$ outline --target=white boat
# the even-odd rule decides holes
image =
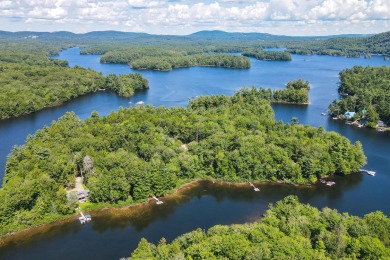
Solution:
[[[85,217],[83,216],[81,216],[78,218],[81,224],[84,224],[86,221]]]
[[[366,173],[371,176],[375,176],[376,174],[376,172],[374,171],[362,169],[360,169],[360,171]]]
[[[152,197],[155,201],[156,199],[156,204],[158,205],[163,204],[163,201],[160,200],[156,197],[154,196]]]
[[[142,101],[140,101],[135,104],[137,105],[143,105],[145,103]]]
[[[323,112],[322,111],[321,115],[324,116],[327,114]]]

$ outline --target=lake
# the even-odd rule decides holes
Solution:
[[[380,57],[374,56],[370,59],[321,56],[292,55],[293,60],[289,62],[273,61],[259,61],[251,59],[252,65],[251,69],[232,69],[205,67],[182,68],[167,72],[147,71],[133,71],[126,64],[99,64],[100,55],[79,55],[79,48],[72,48],[61,52],[57,58],[68,60],[71,67],[76,65],[96,70],[106,75],[113,72],[117,74],[139,72],[149,81],[150,89],[136,92],[132,98],[122,98],[111,92],[100,92],[86,95],[68,102],[59,107],[48,108],[33,114],[17,118],[0,121],[0,156],[1,180],[4,173],[6,157],[14,144],[22,145],[28,135],[57,119],[67,111],[73,111],[82,119],[88,118],[93,109],[103,116],[117,110],[120,106],[127,107],[140,101],[157,106],[184,106],[188,104],[188,99],[202,95],[224,94],[230,95],[243,86],[254,86],[281,90],[288,81],[301,78],[311,81],[310,106],[287,105],[273,105],[276,120],[290,121],[292,117],[297,117],[300,123],[323,127],[329,131],[335,131],[347,137],[353,142],[361,140],[368,162],[365,168],[377,171],[376,177],[358,174],[346,177],[332,177],[338,183],[333,187],[318,185],[311,187],[298,187],[290,185],[270,184],[259,184],[261,191],[256,193],[248,187],[240,187],[202,183],[166,200],[163,205],[149,205],[122,211],[109,211],[93,214],[92,222],[84,226],[73,220],[56,225],[49,226],[44,229],[0,244],[0,259],[72,259],[87,258],[104,259],[128,256],[138,243],[141,237],[145,237],[152,242],[157,242],[162,237],[166,237],[168,241],[181,234],[197,228],[207,228],[216,224],[242,223],[255,220],[265,211],[269,203],[277,201],[290,194],[298,195],[301,201],[320,208],[327,206],[356,215],[362,215],[372,211],[379,210],[390,216],[390,204],[387,200],[390,196],[390,135],[372,130],[353,127],[321,115],[332,101],[337,98],[338,72],[355,65],[368,66],[390,65],[390,61],[385,61]]]

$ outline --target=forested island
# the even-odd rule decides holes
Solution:
[[[378,67],[366,67],[356,66],[352,68],[344,70],[340,72],[340,80],[341,82],[338,89],[341,99],[333,101],[333,103],[329,105],[329,114],[334,117],[340,118],[353,121],[358,120],[361,125],[365,125],[371,127],[376,127],[379,120],[384,122],[384,124],[390,124],[390,67],[386,66]]]
[[[274,51],[254,50],[247,50],[249,51],[245,51],[241,54],[244,56],[251,57],[255,58],[259,60],[264,60],[283,61],[291,61],[292,59],[290,53],[285,51],[281,52],[282,51]]]
[[[131,96],[136,89],[143,89],[149,87],[147,80],[143,78],[140,74],[133,74],[117,76],[113,74],[106,77],[99,73],[90,69],[85,69],[77,66],[73,68],[68,68],[66,61],[50,59],[40,54],[30,54],[18,51],[11,51],[13,52],[0,53],[0,119],[18,116],[31,113],[47,107],[59,105],[66,101],[84,94],[106,89],[115,91],[122,96]]]
[[[131,47],[120,50],[109,51],[103,54],[100,61],[104,63],[128,63],[132,69],[146,69],[164,71],[168,71],[177,68],[181,68],[197,66],[209,66],[229,68],[236,68],[241,69],[250,68],[251,64],[249,59],[241,56],[222,53],[198,53],[199,49],[177,50],[174,48],[142,47],[136,46],[138,47]]]
[[[254,223],[228,226],[217,225],[206,231],[199,229],[180,236],[169,243],[163,237],[157,245],[151,244],[145,239],[141,240],[138,246],[132,253],[130,259],[228,259],[305,259],[309,260],[316,259],[387,259],[390,254],[390,219],[379,211],[368,214],[361,218],[338,212],[329,208],[319,209],[298,202],[298,197],[290,196],[270,206],[262,220]]]
[[[90,202],[96,207],[123,205],[143,201],[153,195],[160,196],[170,193],[182,184],[197,179],[214,179],[232,182],[257,180],[270,181],[282,180],[286,182],[302,184],[316,182],[318,178],[335,174],[347,175],[358,171],[366,162],[360,142],[352,145],[348,139],[334,132],[327,132],[322,128],[276,122],[269,101],[265,99],[263,90],[243,88],[231,97],[221,95],[195,98],[191,100],[187,108],[176,107],[172,108],[144,106],[120,110],[102,118],[95,111],[86,121],[81,121],[72,113],[67,113],[49,127],[45,127],[27,138],[25,145],[14,148],[7,161],[6,172],[0,192],[0,234],[5,234],[72,215],[76,204],[67,199],[66,191],[74,186],[76,176],[83,176],[85,185],[90,191]]]

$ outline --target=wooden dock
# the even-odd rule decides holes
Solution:
[[[156,204],[158,205],[163,204],[163,201],[160,200],[156,197],[154,196],[152,197],[155,201],[156,199]]]
[[[260,191],[260,189],[254,186],[255,185],[250,182],[249,183],[250,185],[254,190],[254,191],[258,192],[256,191]]]

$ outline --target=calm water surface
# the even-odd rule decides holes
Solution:
[[[333,187],[316,186],[308,188],[271,184],[261,185],[261,192],[257,193],[248,188],[232,188],[204,183],[187,191],[181,196],[173,197],[160,206],[149,206],[141,211],[133,209],[133,214],[116,213],[96,214],[90,224],[83,226],[74,221],[51,227],[39,233],[12,240],[0,247],[0,259],[98,259],[117,258],[128,255],[136,246],[140,238],[144,237],[153,242],[157,242],[163,236],[170,240],[176,236],[199,227],[207,228],[216,224],[242,223],[256,219],[264,212],[269,202],[274,202],[290,194],[297,194],[302,201],[318,207],[326,206],[357,215],[362,215],[371,211],[380,210],[390,216],[390,135],[366,129],[359,129],[321,115],[332,101],[337,98],[338,71],[355,65],[370,66],[390,65],[390,61],[385,61],[379,57],[369,59],[320,56],[310,56],[292,55],[293,60],[289,62],[258,61],[252,59],[252,67],[247,70],[199,67],[179,69],[168,72],[140,71],[150,84],[150,89],[138,92],[132,98],[122,98],[111,92],[100,92],[83,96],[66,103],[62,107],[49,108],[28,116],[0,121],[0,176],[2,180],[7,155],[15,144],[22,145],[26,137],[69,111],[73,111],[82,119],[87,118],[94,109],[101,115],[106,115],[122,106],[127,107],[141,100],[155,106],[186,106],[189,98],[201,95],[222,94],[230,95],[243,86],[260,86],[273,89],[284,88],[284,84],[291,80],[301,78],[311,81],[310,106],[273,105],[276,120],[290,121],[292,117],[297,117],[300,123],[321,126],[330,131],[336,131],[347,137],[353,142],[361,140],[368,160],[367,168],[377,171],[376,177],[357,174],[343,178],[335,177],[337,185]],[[71,66],[89,67],[106,75],[110,73],[118,74],[134,72],[127,65],[99,64],[100,55],[80,55],[78,47],[61,52],[58,58],[68,60]]]

